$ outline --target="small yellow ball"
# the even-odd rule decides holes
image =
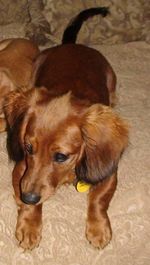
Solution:
[[[91,186],[91,184],[86,183],[82,181],[78,181],[76,187],[77,191],[83,193],[81,192],[85,192],[89,190]]]

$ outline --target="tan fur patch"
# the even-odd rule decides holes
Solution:
[[[69,92],[66,94],[62,96],[54,98],[55,99],[50,100],[44,108],[42,104],[39,104],[37,108],[37,106],[39,98],[38,92],[37,94],[35,90],[34,101],[33,103],[33,97],[31,104],[33,109],[37,115],[35,116],[39,117],[40,124],[40,128],[42,126],[47,127],[47,124],[48,126],[50,122],[52,123],[54,127],[60,122],[64,122],[62,121],[65,120],[72,111],[72,108],[70,100],[71,96],[71,93]],[[41,117],[42,115],[42,119]]]

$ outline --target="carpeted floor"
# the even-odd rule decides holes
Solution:
[[[108,58],[115,70],[118,78],[118,103],[116,110],[129,121],[131,127],[130,132],[130,144],[121,161],[119,167],[118,186],[117,191],[111,204],[109,210],[113,232],[113,238],[111,243],[103,250],[94,249],[85,239],[86,200],[87,194],[79,193],[75,190],[73,186],[67,187],[62,187],[57,194],[44,204],[43,217],[43,237],[39,247],[31,252],[29,251],[25,252],[19,247],[14,235],[15,229],[17,212],[16,205],[13,198],[13,190],[11,184],[11,172],[13,164],[9,162],[5,146],[6,140],[6,133],[0,134],[0,265],[94,265],[150,265],[150,170],[150,142],[149,138],[150,130],[150,46],[143,42],[137,42],[119,45],[95,47],[103,52]]]

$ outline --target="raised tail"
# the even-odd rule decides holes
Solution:
[[[75,43],[77,38],[77,35],[84,21],[86,21],[88,18],[99,14],[103,16],[103,17],[107,16],[108,13],[109,15],[109,8],[107,7],[97,7],[95,8],[91,8],[81,11],[69,24],[65,30],[63,36],[62,40],[62,44],[73,43]]]

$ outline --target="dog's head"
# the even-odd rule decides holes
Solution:
[[[36,88],[23,93],[18,91],[10,93],[6,98],[4,106],[4,110],[8,125],[8,149],[10,157],[17,162],[23,159],[25,166],[25,170],[21,178],[21,195],[24,202],[31,204],[42,202],[48,198],[58,186],[66,182],[72,182],[75,177],[86,181],[95,184],[103,180],[117,170],[118,162],[120,157],[128,142],[128,130],[124,121],[108,107],[100,104],[89,105],[76,99],[69,93],[55,98],[44,88]]]

